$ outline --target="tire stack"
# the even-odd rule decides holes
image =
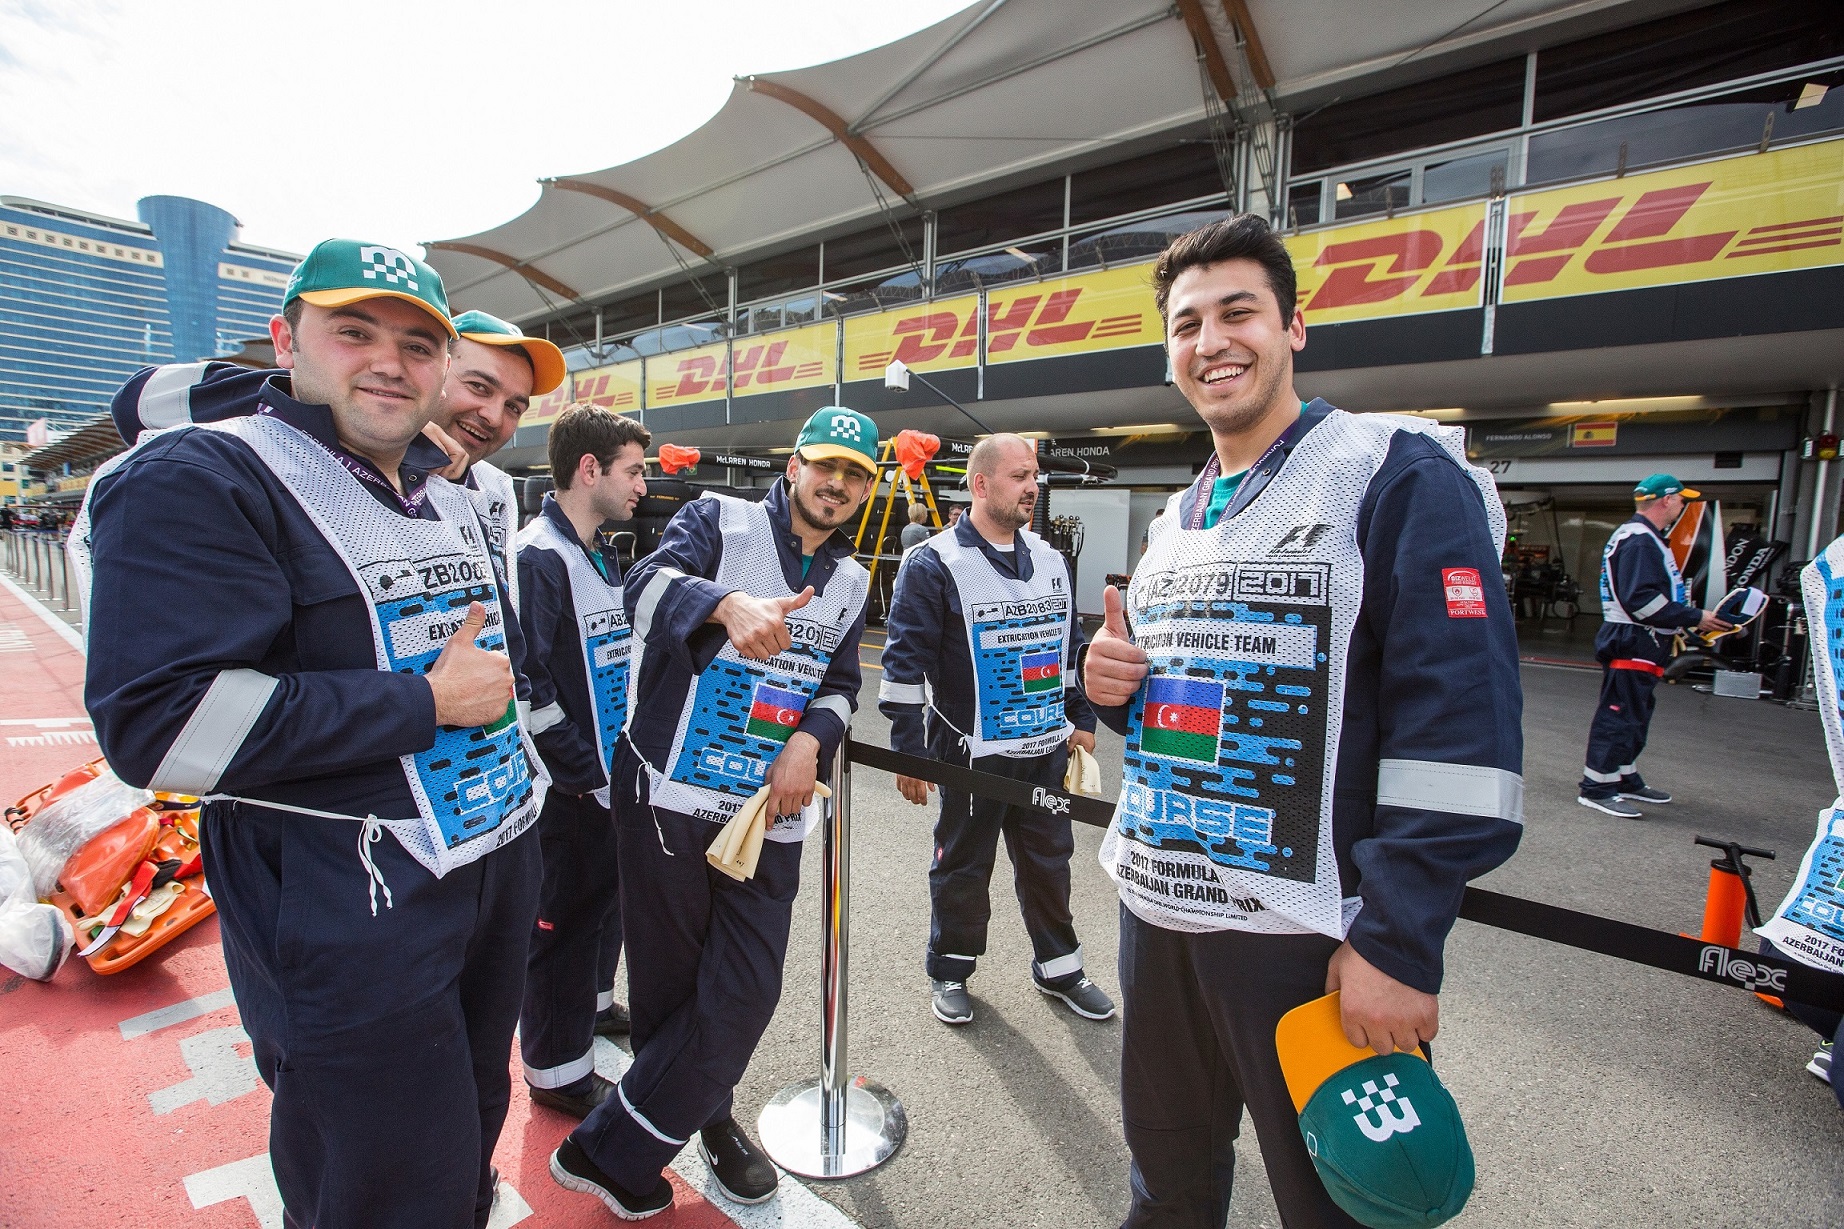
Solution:
[[[671,478],[648,478],[647,493],[637,502],[633,521],[620,527],[624,530],[631,530],[635,537],[636,558],[647,555],[657,548],[665,526],[674,514],[686,503],[698,497],[698,491],[687,483]]]

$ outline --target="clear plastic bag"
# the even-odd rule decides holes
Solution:
[[[0,823],[0,965],[36,980],[48,980],[58,971],[74,944],[74,934],[60,911],[55,906],[39,903],[31,874],[17,838],[8,826]]]
[[[101,775],[42,807],[18,832],[18,846],[30,870],[32,885],[37,897],[48,897],[55,889],[60,875],[71,856],[90,840],[155,798],[152,792],[128,785],[105,768]]]

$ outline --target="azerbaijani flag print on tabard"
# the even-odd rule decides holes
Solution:
[[[750,734],[777,742],[785,743],[799,724],[806,701],[800,694],[764,683],[758,685],[754,693],[746,730]]]
[[[1150,754],[1210,764],[1217,763],[1224,687],[1220,682],[1155,675],[1148,680],[1140,743],[1141,751]]]
[[[1020,662],[1021,667],[1023,690],[1027,694],[1056,690],[1061,686],[1058,654],[1055,648],[1047,651],[1022,653]]]

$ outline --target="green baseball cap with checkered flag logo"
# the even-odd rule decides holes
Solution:
[[[334,238],[318,243],[294,269],[284,294],[284,306],[298,298],[317,307],[336,308],[375,298],[396,298],[414,304],[436,319],[450,338],[458,335],[450,319],[443,280],[434,269],[400,250],[383,245]]]
[[[532,396],[542,396],[551,392],[561,385],[567,373],[566,363],[561,350],[547,339],[527,336],[515,325],[480,310],[470,310],[454,318],[453,324],[462,338],[485,345],[521,349],[531,361],[534,375]]]
[[[1432,1229],[1456,1215],[1466,1204],[1475,1182],[1475,1161],[1455,1102],[1421,1052],[1380,1055],[1370,1048],[1352,1046],[1343,1033],[1337,992],[1290,1011],[1276,1029],[1276,1048],[1309,1155],[1328,1194],[1349,1216],[1372,1229]]]
[[[877,472],[878,429],[870,418],[846,407],[832,406],[816,411],[805,423],[796,441],[796,451],[807,460],[835,458],[853,462],[873,474]]]

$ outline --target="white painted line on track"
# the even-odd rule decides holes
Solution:
[[[192,1175],[184,1179],[185,1188],[194,1208],[199,1209],[241,1198],[246,1199],[261,1229],[285,1229],[283,1202],[275,1183],[269,1154],[265,1153]],[[532,1216],[534,1211],[512,1185],[502,1176],[486,1229],[508,1229]]]
[[[131,1040],[179,1023],[194,1019],[225,1007],[235,1005],[232,989],[227,988],[207,995],[193,998],[122,1021],[119,1027],[124,1040]]]
[[[776,1195],[761,1205],[738,1205],[723,1196],[698,1152],[695,1140],[685,1146],[670,1167],[695,1191],[742,1229],[859,1229],[856,1221],[834,1205],[815,1194],[803,1182],[783,1172]],[[608,1038],[597,1036],[594,1045],[596,1072],[617,1083],[633,1060]]]
[[[80,633],[47,607],[35,596],[20,586],[4,573],[0,573],[0,585],[29,608],[49,627],[80,653],[84,652],[84,641]]]

